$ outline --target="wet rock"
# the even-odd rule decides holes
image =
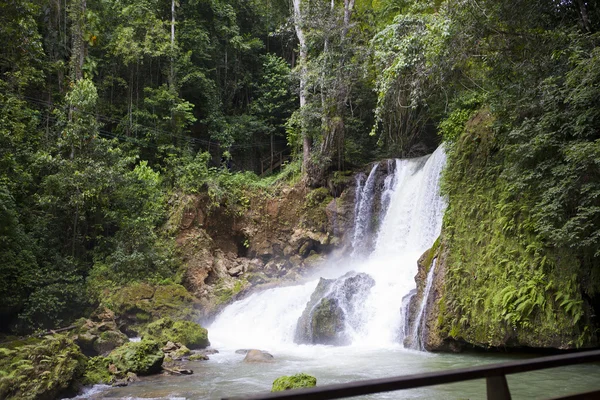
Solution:
[[[165,353],[165,359],[169,358],[168,359],[172,361],[178,361],[191,354],[191,350],[184,345],[180,343],[176,343],[168,341],[166,345],[162,349],[163,353]]]
[[[187,359],[190,361],[204,361],[209,360],[209,359],[208,355],[207,355],[199,353],[197,354],[193,354]]]
[[[164,371],[172,375],[189,375],[193,374],[193,370],[181,368],[182,367],[163,367]]]
[[[321,278],[304,311],[298,321],[294,341],[299,344],[312,344],[345,345],[350,343],[345,331],[346,324],[356,328],[362,324],[363,316],[355,305],[362,303],[376,282],[368,274],[351,272],[337,279],[327,279]]]
[[[247,352],[245,357],[243,361],[249,363],[266,363],[274,361],[274,356],[267,352],[255,349],[252,349]]]
[[[128,386],[130,382],[131,383],[137,382],[140,380],[139,379],[135,373],[130,372],[123,378],[115,380],[112,384],[113,387],[123,387]]]

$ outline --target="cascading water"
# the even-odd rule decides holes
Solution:
[[[432,285],[435,272],[435,268],[437,263],[437,258],[434,259],[427,275],[425,288],[424,289],[420,307],[416,318],[414,324],[409,340],[418,350],[425,351],[424,342],[424,325],[426,320],[428,300]]]
[[[375,249],[365,260],[355,261],[351,259],[336,262],[337,267],[328,269],[329,278],[338,278],[351,271],[367,273],[376,282],[369,290],[350,296],[348,291],[337,291],[341,311],[348,307],[347,301],[341,297],[353,298],[352,323],[346,323],[345,336],[353,347],[386,348],[399,345],[398,340],[404,330],[403,298],[414,289],[418,257],[431,246],[440,233],[444,202],[439,193],[439,175],[445,163],[445,152],[439,147],[432,155],[414,159],[397,160],[393,175],[385,186],[382,195],[382,207],[387,209],[382,219],[375,243]],[[209,328],[212,342],[221,348],[257,347],[271,350],[306,351],[307,346],[300,346],[294,343],[296,326],[320,280],[316,278],[302,285],[276,288],[254,294],[227,307],[215,320]],[[359,240],[365,237],[372,214],[376,165],[362,187],[357,180],[356,226],[353,238],[354,249],[360,248]],[[330,298],[335,295],[328,291]]]
[[[365,237],[369,230],[371,221],[373,200],[374,200],[374,189],[376,172],[378,168],[378,164],[375,164],[372,169],[363,187],[359,191],[359,187],[357,184],[357,191],[355,209],[355,223],[352,244],[353,249],[352,256],[355,256],[361,253],[364,248]]]

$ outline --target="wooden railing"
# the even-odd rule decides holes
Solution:
[[[253,400],[272,399],[290,399],[319,400],[334,399],[436,385],[486,378],[487,400],[510,400],[511,396],[506,379],[506,375],[584,363],[596,362],[600,361],[600,350],[596,350],[510,362],[451,370],[419,374],[328,385],[318,387],[252,395],[245,397],[236,397],[235,399]],[[600,399],[600,389],[595,391],[554,398],[555,399]]]
[[[281,167],[284,163],[290,159],[290,154],[283,154],[287,151],[285,150],[274,154],[261,160],[261,176],[263,176],[274,171],[276,169]]]

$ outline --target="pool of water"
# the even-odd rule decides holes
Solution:
[[[161,376],[145,377],[141,381],[122,388],[98,385],[81,394],[77,399],[216,399],[270,391],[273,380],[280,376],[303,372],[315,376],[319,386],[329,384],[458,368],[495,363],[530,357],[525,355],[478,354],[435,354],[405,350],[400,347],[384,349],[317,346],[297,346],[286,351],[274,352],[275,359],[274,363],[252,364],[243,362],[244,355],[236,354],[234,349],[224,349],[207,361],[188,362],[185,367],[194,370],[193,376]],[[575,366],[557,368],[508,376],[507,380],[513,399],[542,399],[600,388],[600,364],[584,364]],[[485,399],[485,380],[475,380],[459,383],[384,393],[362,397],[382,399]]]

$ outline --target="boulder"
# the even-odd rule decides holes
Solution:
[[[272,392],[276,392],[300,388],[305,388],[312,387],[316,386],[317,381],[315,377],[302,373],[291,376],[283,376],[276,379],[273,383]]]
[[[357,328],[362,324],[363,316],[357,304],[362,304],[375,282],[368,274],[351,272],[337,279],[327,279],[321,278],[304,311],[298,321],[294,341],[299,344],[345,345],[350,343],[346,333],[346,327]]]
[[[80,347],[85,355],[90,356],[105,355],[114,349],[129,341],[127,336],[119,330],[114,320],[114,315],[110,310],[106,310],[100,314],[104,318],[100,321],[94,321],[90,319],[86,320],[80,320],[79,325],[75,331],[74,340]],[[111,316],[113,319],[109,319]]]
[[[265,351],[254,349],[252,349],[247,352],[245,357],[243,361],[249,363],[266,363],[274,361],[274,356],[269,353]]]
[[[208,334],[207,330],[195,322],[189,321],[175,321],[169,318],[163,318],[149,324],[143,333],[143,337],[155,340],[161,343],[165,344],[169,341],[176,343],[180,343],[191,349],[195,349],[204,348],[210,345],[208,338]]]
[[[185,357],[191,355],[191,350],[184,345],[180,343],[176,343],[168,341],[166,345],[161,349],[165,355],[165,360],[178,361],[182,360]]]
[[[160,372],[165,355],[161,349],[160,342],[145,339],[139,342],[130,342],[114,350],[109,354],[108,358],[115,367],[118,374],[124,374],[131,372],[141,375],[148,375]]]

